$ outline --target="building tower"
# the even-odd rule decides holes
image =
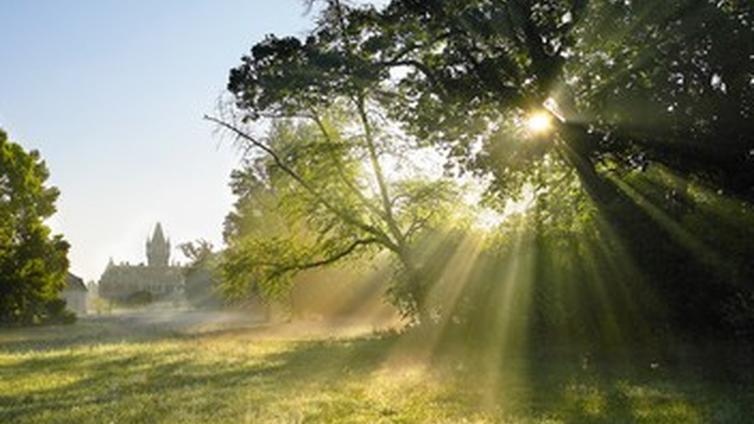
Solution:
[[[164,267],[168,266],[170,257],[170,241],[165,238],[160,222],[158,222],[154,230],[151,240],[148,238],[146,242],[146,251],[148,263],[148,266],[153,267]]]

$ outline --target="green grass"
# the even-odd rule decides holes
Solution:
[[[128,325],[114,320],[84,321],[69,327],[0,330],[0,423],[96,423],[317,422],[405,423],[508,422],[684,422],[747,422],[754,418],[754,390],[748,385],[741,386],[692,371],[680,372],[661,369],[597,371],[579,364],[502,360],[498,372],[480,369],[472,363],[452,362],[427,367],[423,355],[403,353],[404,340],[397,336],[362,335],[337,338],[304,337],[309,329],[276,333],[266,329],[223,329],[198,333],[162,326]]]

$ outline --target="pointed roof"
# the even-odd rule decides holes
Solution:
[[[162,227],[160,222],[157,222],[151,240],[152,243],[157,242],[163,244],[164,244],[166,240],[164,234]]]
[[[78,277],[71,273],[68,273],[66,279],[67,284],[66,289],[71,290],[84,291],[88,291],[88,290],[82,279]]]

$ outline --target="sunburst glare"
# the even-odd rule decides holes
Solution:
[[[552,128],[552,120],[551,115],[544,111],[537,111],[530,113],[526,120],[526,126],[529,132],[535,135],[542,135],[550,132]]]

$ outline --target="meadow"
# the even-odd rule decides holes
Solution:
[[[520,422],[525,423],[606,422],[746,422],[754,412],[754,391],[750,385],[738,384],[729,375],[715,376],[698,369],[674,370],[652,363],[645,367],[599,366],[569,361],[540,361],[506,358],[499,365],[507,371],[491,385],[488,372],[481,372],[469,363],[432,359],[407,343],[411,336],[354,327],[334,327],[327,323],[290,323],[271,326],[226,322],[221,325],[201,325],[185,320],[112,317],[82,320],[72,326],[0,330],[0,423],[153,423],[262,422],[285,423],[315,422],[394,423]]]

